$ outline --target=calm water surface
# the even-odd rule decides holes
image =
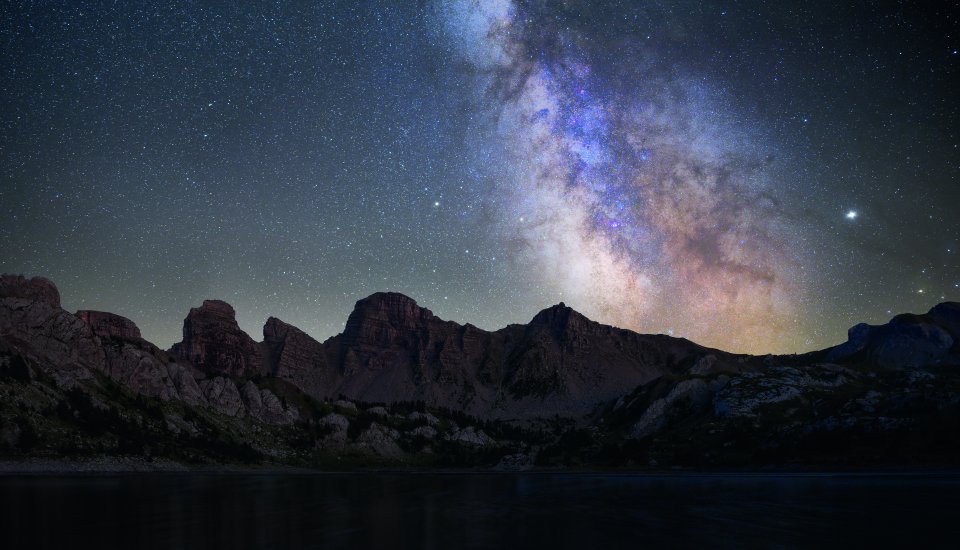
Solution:
[[[838,476],[816,475],[663,475],[519,474],[515,475],[379,474],[255,475],[248,474],[130,474],[78,476],[0,476],[0,548],[142,548],[251,547],[274,548],[546,548],[731,547],[863,547],[960,548],[960,477],[937,475]]]

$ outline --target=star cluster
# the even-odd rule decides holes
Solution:
[[[275,315],[322,339],[340,331],[354,300],[381,289],[405,292],[443,317],[492,329],[529,319],[537,310],[562,300],[599,321],[642,331],[668,333],[737,352],[797,352],[837,343],[856,321],[880,322],[900,311],[921,311],[940,301],[960,298],[960,220],[960,127],[954,84],[960,59],[957,14],[944,7],[829,5],[777,6],[763,2],[648,3],[439,0],[431,2],[329,2],[208,5],[200,3],[8,2],[0,10],[0,269],[54,278],[68,308],[108,309],[134,319],[148,338],[165,347],[178,339],[180,319],[203,298],[222,298],[236,306],[241,326],[256,336],[266,316]]]

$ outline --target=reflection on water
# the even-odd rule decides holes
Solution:
[[[609,548],[653,546],[793,547],[798,546],[912,546],[923,543],[954,547],[960,530],[960,476],[904,476],[667,475],[659,476],[563,474],[489,475],[433,474],[329,474],[307,475],[196,474],[132,474],[99,476],[0,477],[0,548],[39,547],[186,548],[194,547],[335,548]]]

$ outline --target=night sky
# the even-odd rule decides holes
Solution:
[[[669,333],[732,351],[797,353],[841,342],[849,326],[960,299],[960,20],[957,5],[772,2],[536,2],[447,0],[434,2],[3,2],[0,13],[0,272],[48,276],[59,285],[65,309],[102,309],[128,316],[161,348],[178,340],[184,315],[205,298],[221,298],[236,307],[241,326],[258,339],[266,316],[275,315],[322,340],[341,331],[354,301],[376,291],[403,291],[441,317],[492,329],[528,320],[540,309],[562,301],[598,321],[646,332]]]

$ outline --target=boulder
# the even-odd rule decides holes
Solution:
[[[472,426],[469,426],[462,429],[455,429],[445,437],[449,440],[475,446],[485,446],[493,444],[495,441],[482,431]]]
[[[393,429],[374,422],[359,436],[353,446],[361,452],[367,453],[384,458],[397,459],[403,456],[403,452],[397,443],[399,437],[399,433]]]
[[[342,444],[346,441],[348,429],[350,424],[348,419],[343,415],[335,413],[330,413],[318,420],[319,425],[327,428],[329,432],[325,437],[323,441],[327,444],[337,443]]]
[[[235,417],[239,417],[244,416],[246,410],[238,388],[232,381],[226,378],[218,376],[214,378],[201,381],[199,385],[208,405],[212,408],[228,416]]]
[[[280,425],[287,425],[292,423],[296,417],[294,413],[285,409],[279,398],[268,389],[260,389],[253,381],[247,381],[240,392],[241,397],[249,415],[267,424]]]

